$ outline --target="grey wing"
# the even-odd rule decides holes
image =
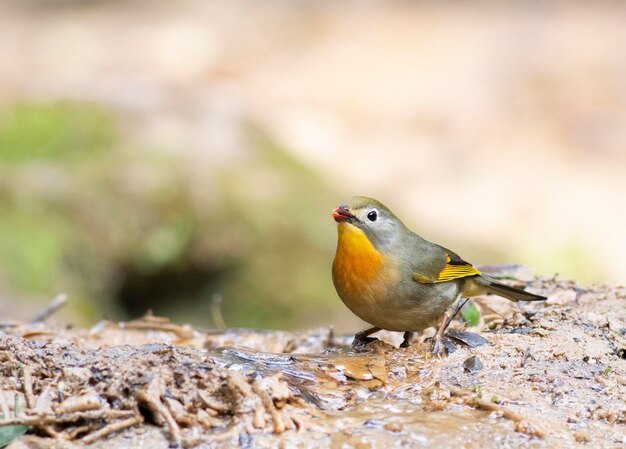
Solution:
[[[418,236],[413,242],[411,254],[413,254],[412,258],[410,262],[412,269],[412,277],[414,281],[421,283],[433,283],[437,281],[441,272],[446,266],[448,258],[446,251],[441,247],[425,240]]]

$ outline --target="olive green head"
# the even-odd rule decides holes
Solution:
[[[374,246],[379,249],[383,249],[390,246],[399,241],[407,230],[402,221],[395,216],[387,207],[378,201],[369,197],[357,196],[349,199],[340,206],[334,209],[332,215],[336,222],[355,226],[363,231]]]

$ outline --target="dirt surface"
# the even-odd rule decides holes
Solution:
[[[461,322],[448,340],[448,357],[431,358],[426,333],[405,350],[397,348],[401,335],[389,334],[359,350],[348,349],[349,336],[336,336],[328,329],[297,333],[240,330],[202,331],[151,316],[127,323],[100,322],[90,330],[61,329],[41,322],[32,324],[5,323],[0,338],[0,403],[2,431],[20,430],[19,425],[29,426],[26,434],[11,442],[9,448],[67,448],[88,446],[96,448],[239,447],[343,447],[347,448],[428,447],[617,448],[626,445],[626,289],[622,287],[580,287],[571,282],[530,278],[513,282],[549,296],[545,304],[513,304],[492,296],[478,299],[483,314],[480,325],[470,330],[487,341],[463,332]]]

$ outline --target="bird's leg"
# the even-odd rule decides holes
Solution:
[[[381,328],[373,327],[356,333],[353,341],[350,347],[354,348],[358,346],[365,345],[370,342],[371,342],[377,339],[368,336],[372,334],[381,330]]]
[[[435,334],[432,341],[431,352],[434,356],[441,355],[445,354],[445,347],[443,343],[443,334],[449,323],[449,318],[448,309],[441,318]]]
[[[450,307],[445,311],[439,323],[436,333],[433,338],[433,341],[431,349],[431,353],[434,355],[442,355],[445,351],[445,347],[443,343],[443,336],[446,330],[454,318],[459,312],[469,299],[469,297],[463,301],[457,301],[454,308]]]
[[[412,336],[413,333],[409,331],[405,331],[403,337],[403,341],[400,346],[400,348],[408,348],[410,344],[410,340]]]
[[[458,301],[454,310],[446,327],[449,326],[450,323],[456,316],[461,310],[464,306],[469,300],[469,298],[467,298],[463,301]]]

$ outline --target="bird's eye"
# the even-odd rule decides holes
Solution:
[[[367,218],[371,221],[373,222],[376,221],[377,218],[377,214],[376,210],[372,210],[367,214]]]

